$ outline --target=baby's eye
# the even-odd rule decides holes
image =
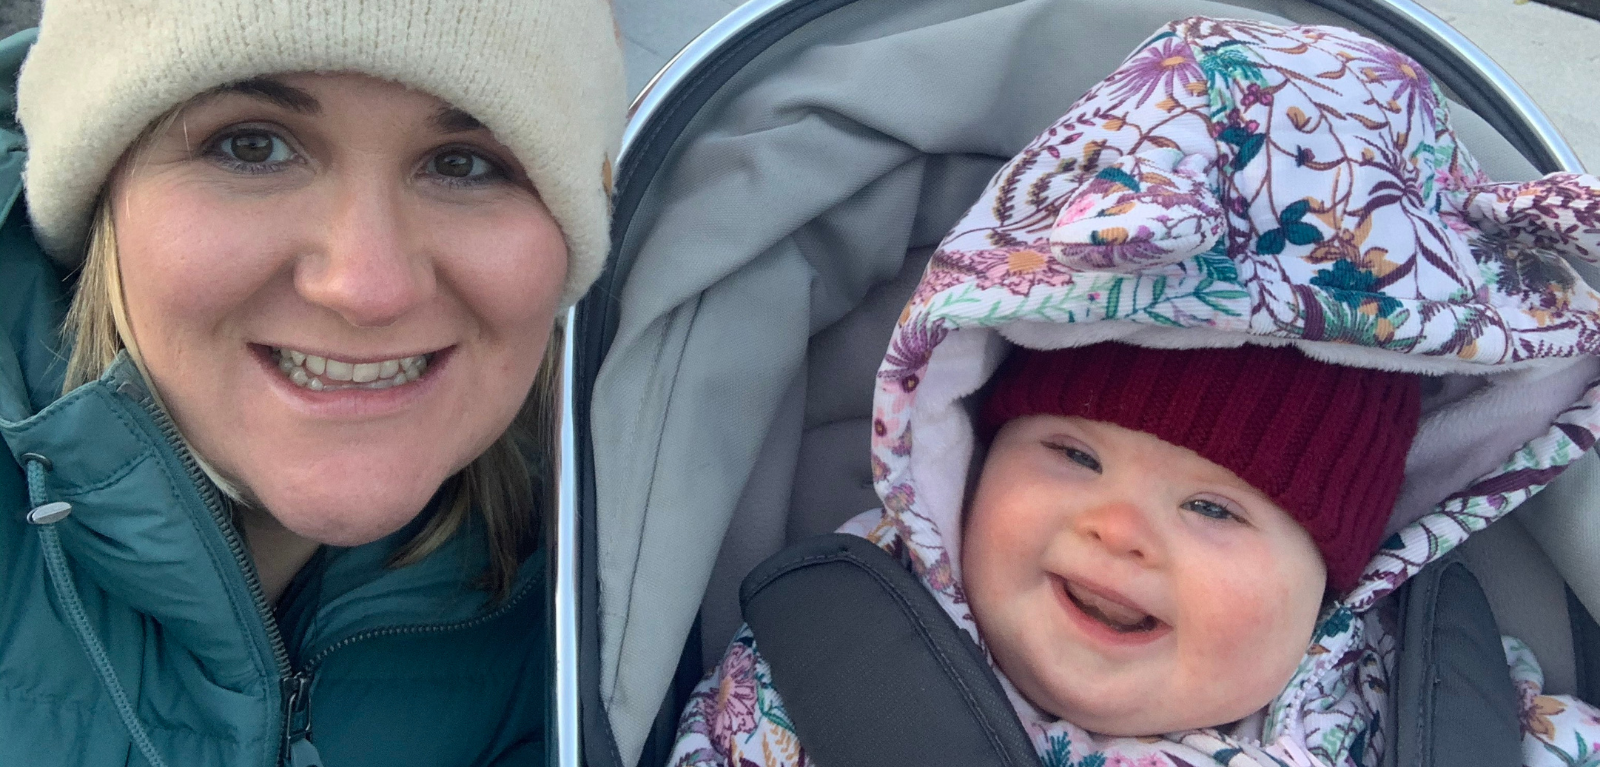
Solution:
[[[1208,518],[1223,521],[1243,521],[1243,519],[1222,503],[1205,499],[1192,499],[1181,504],[1181,508],[1198,513]]]
[[[256,129],[238,131],[224,136],[214,144],[212,152],[228,163],[239,167],[273,165],[289,161],[295,157],[294,151],[284,139],[268,131]]]
[[[467,182],[487,180],[503,175],[495,163],[474,152],[460,148],[450,148],[438,152],[430,159],[426,168],[427,173],[443,177],[452,182]]]
[[[1096,473],[1102,473],[1102,466],[1094,455],[1082,449],[1072,445],[1046,442],[1046,446],[1058,452],[1073,462]]]

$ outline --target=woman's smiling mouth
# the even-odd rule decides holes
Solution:
[[[411,383],[425,374],[436,353],[431,353],[374,361],[355,363],[311,354],[285,347],[268,347],[278,368],[290,382],[299,387],[313,391],[335,391],[347,389],[386,389]]]

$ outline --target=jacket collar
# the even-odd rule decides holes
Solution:
[[[104,592],[111,600],[159,622],[169,637],[211,665],[222,682],[240,683],[276,674],[268,633],[245,575],[246,562],[242,544],[227,522],[219,497],[178,443],[171,422],[154,404],[134,366],[124,355],[98,380],[62,396],[31,417],[20,420],[0,419],[0,434],[20,466],[30,453],[48,460],[47,496],[73,505],[71,516],[55,525],[77,578]]]

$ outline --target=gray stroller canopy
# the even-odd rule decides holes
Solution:
[[[714,660],[739,623],[736,586],[749,569],[793,539],[825,530],[880,504],[870,485],[868,450],[873,376],[898,314],[929,253],[1001,165],[1162,24],[1191,14],[1341,25],[1388,41],[1423,62],[1451,92],[1461,138],[1497,181],[1526,180],[1555,169],[1580,169],[1572,154],[1498,67],[1410,2],[1312,2],[1171,0],[764,0],[739,10],[677,58],[643,97],[621,161],[612,269],[579,310],[576,378],[594,383],[588,409],[577,420],[592,435],[582,504],[579,609],[584,751],[592,764],[634,764],[668,696],[686,639],[700,616],[703,646],[691,649]],[[1574,675],[1571,633],[1540,626],[1566,626],[1563,578],[1595,613],[1600,609],[1600,568],[1590,556],[1600,532],[1585,513],[1600,475],[1589,455],[1537,501],[1468,544],[1466,558],[1506,577],[1480,573],[1499,619],[1538,650],[1556,690]]]

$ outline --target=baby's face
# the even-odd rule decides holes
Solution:
[[[982,637],[1007,677],[1037,706],[1083,728],[1109,735],[1150,735],[1227,723],[1249,715],[1281,693],[1308,647],[1325,587],[1325,567],[1309,535],[1282,509],[1231,472],[1182,447],[1113,424],[1056,416],[1030,416],[1009,421],[993,440],[966,522],[962,557],[967,594]]]

